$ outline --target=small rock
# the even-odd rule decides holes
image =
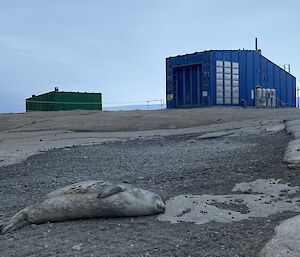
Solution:
[[[81,246],[83,245],[81,243],[72,247],[72,250],[79,251],[83,248]]]

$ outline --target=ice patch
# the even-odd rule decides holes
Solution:
[[[298,192],[300,187],[291,187],[287,184],[279,184],[280,180],[270,179],[267,180],[261,179],[248,183],[240,183],[235,186],[232,191],[236,192],[239,191],[244,193],[242,194],[218,195],[180,195],[170,199],[166,203],[167,207],[166,212],[157,218],[161,221],[168,221],[172,223],[185,222],[191,222],[197,224],[204,224],[213,221],[226,223],[235,221],[239,221],[256,217],[265,217],[286,211],[291,211],[300,212],[300,198],[295,198],[291,199],[288,195]],[[216,207],[222,205],[223,208]]]
[[[288,195],[293,194],[300,190],[298,186],[292,187],[289,186],[289,184],[279,184],[280,180],[276,179],[267,179],[269,180],[263,179],[258,179],[258,180],[248,183],[243,182],[236,185],[232,190],[234,192],[241,191],[239,192],[248,193],[254,193],[267,194],[272,195],[278,197],[282,195]]]

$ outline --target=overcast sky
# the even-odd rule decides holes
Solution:
[[[33,94],[39,94],[52,91],[56,85],[61,91],[103,92],[103,106],[122,105],[156,99],[165,99],[165,57],[213,49],[254,49],[254,38],[259,37],[259,47],[264,55],[277,64],[291,64],[291,71],[296,77],[300,77],[300,56],[299,52],[300,40],[299,25],[300,1],[296,0],[285,1],[279,0],[254,0],[248,1],[236,0],[204,0],[112,0],[108,1],[96,0],[0,0],[0,112],[25,112],[25,99]]]

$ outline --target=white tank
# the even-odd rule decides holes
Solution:
[[[275,89],[271,89],[270,92],[271,107],[272,108],[276,108],[276,90]]]
[[[271,91],[268,87],[266,90],[266,106],[267,108],[271,108],[271,105],[270,92]]]
[[[256,88],[255,93],[255,106],[258,108],[262,107],[260,105],[260,104],[262,96],[262,89],[260,88]]]
[[[265,108],[266,106],[266,90],[267,89],[263,88],[260,90],[262,91],[261,94],[262,95],[261,100],[261,108]]]

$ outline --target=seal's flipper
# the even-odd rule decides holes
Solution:
[[[24,208],[9,220],[5,222],[1,222],[0,225],[0,234],[4,234],[12,231],[22,227],[30,223],[30,222],[27,221],[27,216]]]
[[[115,194],[125,191],[125,189],[119,186],[112,186],[114,187],[110,187],[106,188],[101,192],[97,195],[97,198],[103,198],[108,197]]]

